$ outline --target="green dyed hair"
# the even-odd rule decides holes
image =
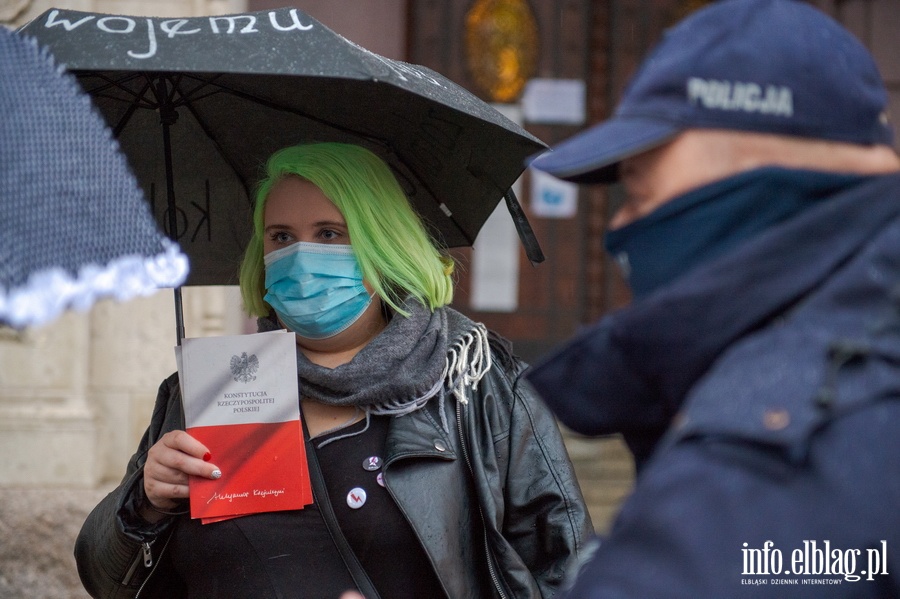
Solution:
[[[245,309],[253,316],[269,316],[271,308],[265,303],[264,230],[265,203],[272,188],[283,177],[296,176],[311,182],[338,208],[346,222],[353,249],[364,278],[382,300],[399,313],[407,315],[400,305],[407,295],[414,297],[432,310],[450,303],[453,295],[453,259],[437,248],[387,164],[372,152],[360,146],[337,143],[311,143],[284,148],[272,155],[266,163],[266,176],[258,185],[253,216],[253,232],[240,269],[240,286]]]

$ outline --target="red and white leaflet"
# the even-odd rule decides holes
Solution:
[[[208,447],[213,461],[223,473],[220,479],[213,480],[192,476],[189,481],[191,518],[202,518],[204,523],[255,513],[299,509],[313,502],[300,419],[296,360],[296,343],[294,334],[283,330],[258,334],[184,339],[180,351],[179,367],[187,432]]]

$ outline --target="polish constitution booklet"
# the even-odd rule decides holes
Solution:
[[[185,339],[176,351],[185,415],[186,431],[209,448],[212,462],[223,472],[221,478],[214,480],[193,476],[189,480],[191,518],[200,518],[204,524],[255,513],[300,509],[313,502],[300,418],[295,335],[286,331],[272,331],[255,334]]]

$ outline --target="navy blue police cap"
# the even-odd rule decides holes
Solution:
[[[873,58],[856,37],[823,12],[799,0],[723,0],[697,11],[668,31],[631,80],[612,118],[567,140],[532,160],[531,166],[563,179],[579,183],[608,183],[617,180],[619,161],[662,145],[686,129],[701,128],[768,133],[867,145],[893,143],[893,132],[888,116],[888,95]]]

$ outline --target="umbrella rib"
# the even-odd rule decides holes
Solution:
[[[85,90],[88,95],[95,97],[100,97],[114,100],[125,101],[129,101],[113,95],[107,95],[105,92],[111,88],[117,89],[133,99],[139,102],[145,98],[145,93],[148,86],[146,85],[137,93],[128,88],[124,84],[135,79],[142,78],[144,74],[140,73],[121,79],[112,79],[105,75],[94,73],[82,73],[78,78],[82,81],[88,80],[93,77],[103,81],[107,84],[94,87]],[[152,108],[156,105],[151,104],[147,104],[142,106],[148,108]]]
[[[91,72],[82,72],[79,78],[83,81],[93,78],[103,81],[106,85],[100,85],[85,90],[90,96],[120,101],[129,101],[121,97],[104,93],[113,87],[136,100],[141,108],[154,109],[159,105],[155,99],[153,103],[140,102],[146,98],[146,93],[150,86],[153,78],[158,75],[146,72],[135,73],[121,79],[113,79],[104,74]],[[201,78],[180,74],[169,78],[173,85],[172,92],[168,99],[174,106],[178,106],[174,99],[176,89],[185,100],[199,100],[220,93],[219,88],[199,96],[194,95],[210,83]],[[142,77],[149,82],[137,93],[124,84]],[[183,79],[201,83],[187,94],[179,82]]]
[[[187,101],[194,101],[194,102],[205,99],[218,94],[222,92],[219,90],[215,90],[201,95],[191,96],[186,96],[182,95],[182,97],[185,101],[183,105],[187,105]],[[192,94],[195,92],[191,92]]]
[[[170,90],[166,99],[166,105],[174,107],[176,105],[174,99],[179,85],[182,77],[180,73],[177,73],[173,76],[168,77],[170,84]]]
[[[146,80],[144,85],[138,93],[135,93],[114,81],[110,81],[111,84],[125,92],[133,98],[128,104],[128,108],[113,128],[113,134],[116,139],[120,134],[138,108],[150,109],[154,108],[154,104],[145,100],[147,91],[150,86],[150,81]],[[109,96],[97,93],[91,93],[96,97],[101,97],[121,101],[128,101],[114,96]]]
[[[199,84],[187,93],[184,93],[185,90],[179,89],[182,98],[186,101],[198,101],[217,94],[221,92],[224,87],[219,84],[215,83],[215,80],[221,77],[221,74],[215,74],[211,79],[206,79],[188,74],[183,74],[183,79],[199,83]],[[214,87],[214,89],[201,95],[194,95],[207,87]]]

